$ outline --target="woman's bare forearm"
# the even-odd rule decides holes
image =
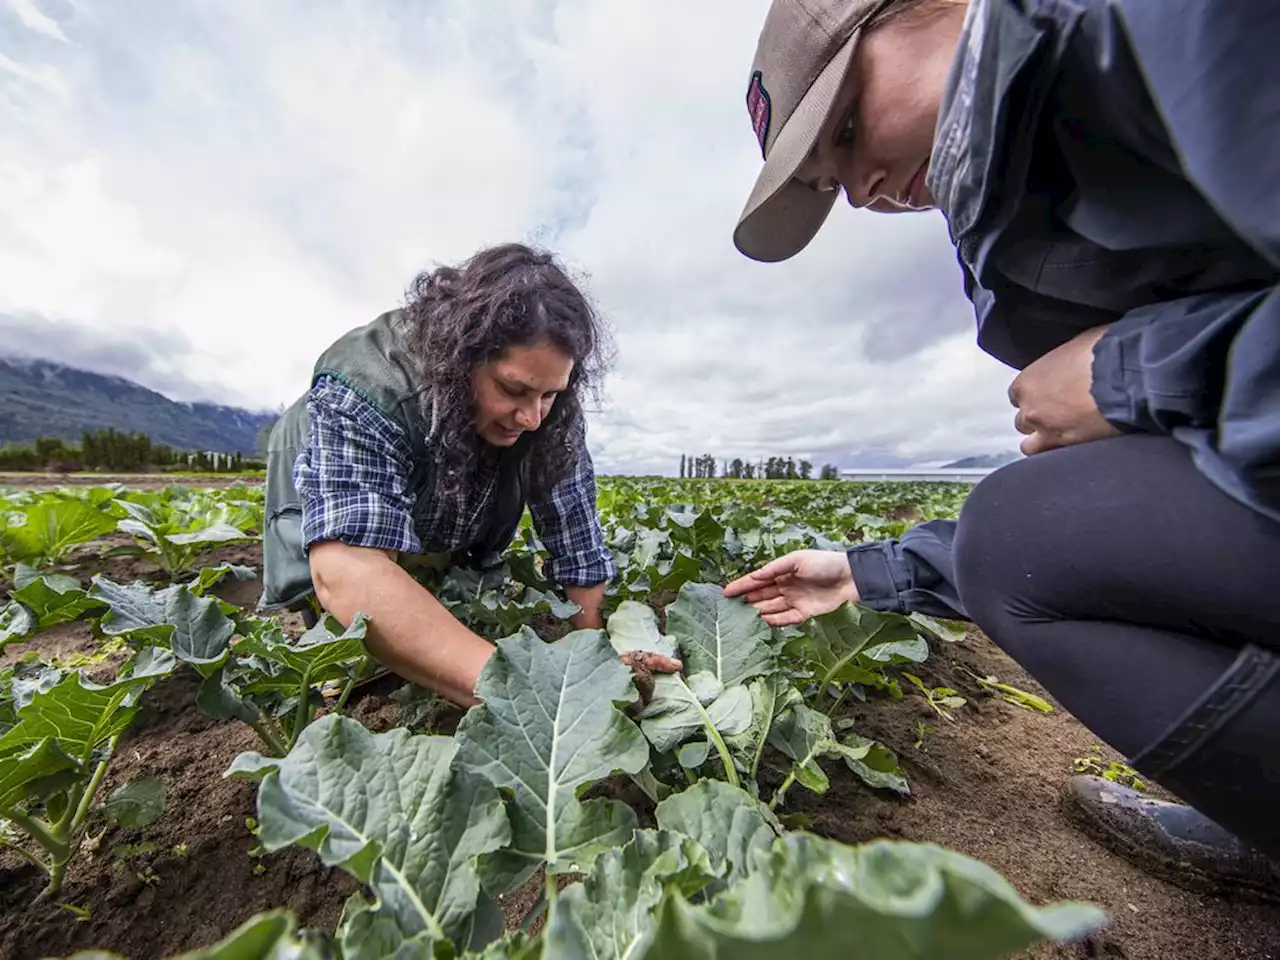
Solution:
[[[576,629],[603,628],[604,624],[600,611],[609,581],[590,586],[568,586],[564,587],[567,598],[579,606],[581,611],[571,617],[571,622]]]
[[[479,674],[494,650],[493,645],[461,624],[427,589],[417,582],[385,552],[332,542],[315,544],[310,552],[313,579],[322,605],[341,622],[348,625],[358,611],[371,618],[366,642],[372,655],[396,674],[466,707],[477,702],[474,691]]]

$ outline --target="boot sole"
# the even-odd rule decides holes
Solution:
[[[1150,875],[1187,891],[1230,900],[1239,900],[1275,904],[1280,904],[1280,885],[1244,876],[1227,877],[1206,873],[1185,860],[1176,865],[1164,858],[1153,856],[1141,845],[1133,842],[1123,833],[1114,829],[1088,813],[1069,791],[1064,794],[1062,804],[1067,815],[1087,835],[1103,846],[1137,866]]]

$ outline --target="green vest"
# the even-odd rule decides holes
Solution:
[[[426,388],[400,342],[399,329],[404,313],[394,309],[343,335],[320,356],[313,369],[311,383],[324,374],[341,381],[403,430],[410,446],[412,469],[408,484],[414,525],[420,537],[432,506],[436,461],[430,446],[431,430],[422,411],[421,397]],[[297,399],[273,425],[268,442],[263,540],[263,591],[258,610],[267,611],[290,607],[308,599],[314,592],[309,563],[302,542],[302,505],[292,479],[293,466],[310,438],[305,394]],[[502,450],[496,501],[476,542],[448,558],[447,563],[476,567],[494,566],[515,535],[526,503],[529,484],[529,451],[533,437],[526,433],[513,447]]]

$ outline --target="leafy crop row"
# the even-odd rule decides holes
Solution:
[[[734,682],[770,683],[781,694],[751,716],[759,737],[791,746],[789,780],[815,787],[818,755],[841,755],[842,745],[790,684],[784,656],[750,620],[755,611],[702,584],[687,587],[666,614],[674,636],[665,636],[629,607],[615,614],[608,631],[579,630],[548,644],[526,631],[500,640],[477,688],[483,702],[467,711],[455,736],[415,735],[403,728],[376,735],[349,718],[329,714],[307,725],[286,757],[242,753],[226,775],[258,781],[259,838],[267,852],[300,845],[361,881],[334,932],[297,931],[290,917],[276,913],[257,917],[204,956],[410,957],[546,958],[774,957],[782,950],[802,950],[819,957],[998,957],[1041,940],[1078,938],[1103,922],[1099,911],[1081,903],[1032,908],[998,874],[976,861],[936,846],[882,841],[853,848],[803,831],[790,831],[745,777],[737,787],[726,777],[745,772],[756,749],[748,735],[724,758],[709,757],[696,766],[716,776],[662,778],[663,733],[656,739],[624,712],[637,701],[631,673],[618,660],[616,648],[639,623],[655,643],[673,642],[692,669]],[[664,795],[646,813],[592,790],[617,775],[658,782]],[[541,874],[543,892],[518,929],[506,930],[496,901]],[[862,647],[868,638],[847,609],[805,639]],[[710,737],[715,724],[701,716],[701,728]]]
[[[54,893],[95,816],[155,818],[161,801],[136,781],[95,807],[105,772],[150,686],[174,670],[191,670],[201,679],[194,710],[255,729],[261,747],[237,757],[225,775],[257,782],[257,828],[265,852],[302,845],[361,882],[334,931],[301,930],[287,913],[263,913],[196,957],[247,957],[707,958],[771,956],[797,948],[821,957],[997,957],[1042,939],[1075,939],[1103,923],[1101,912],[1080,903],[1034,909],[988,866],[933,845],[882,841],[853,847],[811,834],[787,806],[795,789],[824,793],[837,766],[878,790],[910,793],[892,750],[859,734],[837,711],[846,698],[876,690],[901,698],[900,668],[925,661],[931,644],[960,638],[951,625],[848,606],[796,628],[770,628],[744,601],[726,599],[716,583],[795,547],[831,546],[897,522],[892,505],[850,501],[846,485],[749,484],[763,502],[728,501],[710,484],[615,480],[601,484],[601,516],[621,574],[609,590],[606,630],[577,630],[548,643],[539,634],[575,611],[541,576],[546,556],[527,520],[500,570],[432,573],[438,597],[497,646],[455,736],[370,731],[341,712],[353,687],[373,666],[364,646],[365,617],[345,628],[330,618],[291,640],[275,619],[253,616],[209,594],[220,579],[254,573],[228,564],[196,569],[223,526],[253,538],[262,509],[253,492],[138,494],[118,489],[9,497],[5,507],[21,534],[7,537],[12,599],[0,616],[0,644],[82,617],[129,658],[109,683],[27,658],[0,673],[0,840],[47,870]],[[72,546],[108,534],[133,538],[126,551],[146,550],[174,582],[160,586],[96,577],[87,587],[60,567]],[[652,697],[643,705],[618,653],[637,649],[678,655],[685,671],[655,677]],[[498,903],[533,882],[542,893],[524,916],[506,924]],[[911,506],[915,517],[955,510],[954,494],[931,488]]]

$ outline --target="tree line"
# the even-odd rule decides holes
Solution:
[[[80,445],[69,443],[58,437],[41,437],[29,445],[7,445],[0,448],[0,471],[53,471],[63,473],[86,470],[100,470],[120,473],[183,470],[201,473],[230,473],[265,469],[265,462],[244,458],[241,454],[212,451],[182,451],[165,444],[154,443],[146,433],[127,433],[110,429],[82,432]]]
[[[682,454],[680,464],[680,479],[712,479],[716,478],[751,479],[807,480],[812,478],[813,466],[811,461],[802,459],[797,462],[794,458],[771,457],[755,461],[745,461],[741,458],[725,459],[719,463],[714,455],[706,454],[696,457]],[[838,466],[825,463],[820,469],[819,480],[837,480],[839,476]]]

